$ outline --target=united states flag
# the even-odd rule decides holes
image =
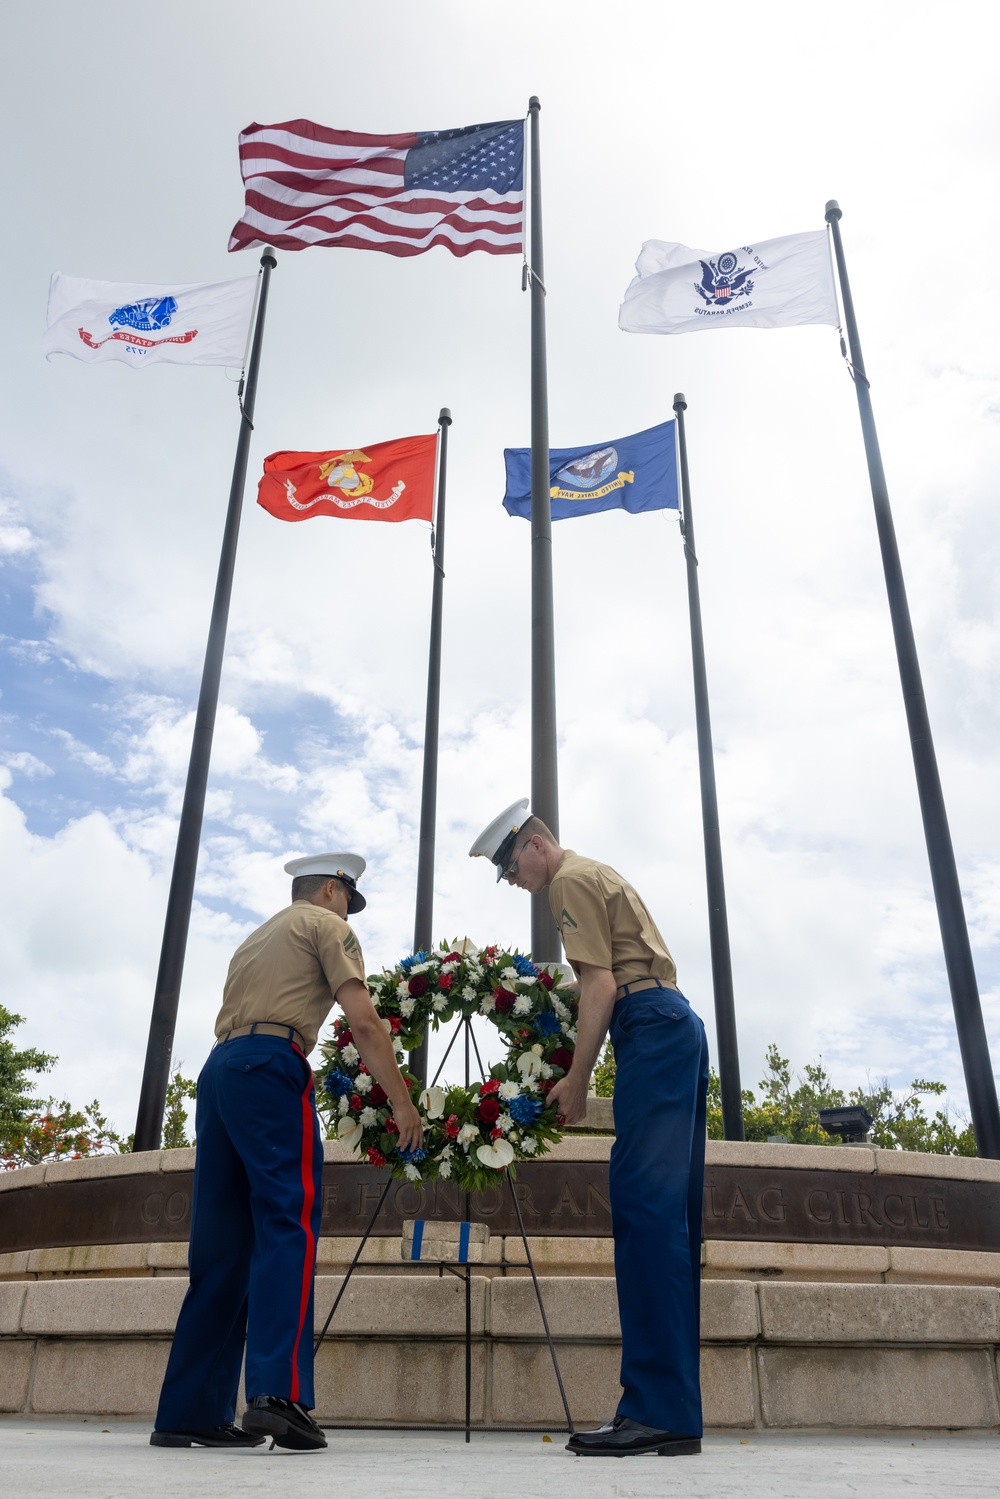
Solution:
[[[246,208],[230,237],[229,251],[268,244],[284,251],[326,245],[376,250],[403,257],[418,254],[440,244],[459,257],[478,250],[497,255],[522,252],[524,121],[496,122],[443,131],[380,136],[330,129],[302,119],[267,126],[252,124],[239,137],[242,175],[246,186]]]

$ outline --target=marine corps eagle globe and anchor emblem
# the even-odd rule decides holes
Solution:
[[[634,481],[634,471],[622,471],[615,474],[618,464],[618,454],[615,447],[607,446],[577,458],[559,470],[555,476],[556,483],[550,490],[550,497],[573,500],[590,500],[599,498]],[[560,483],[573,488],[561,488]]]
[[[695,289],[706,303],[716,306],[750,294],[754,284],[750,279],[751,271],[738,265],[738,256],[733,252],[725,252],[715,261],[699,260],[703,273],[700,283],[694,283]]]
[[[330,501],[342,510],[351,510],[365,502],[379,509],[389,509],[406,488],[404,480],[397,481],[387,499],[368,498],[375,484],[370,475],[360,472],[358,465],[372,463],[371,458],[361,450],[353,450],[336,456],[318,465],[319,476],[326,484],[330,493],[322,493],[305,502],[296,499],[296,487],[289,478],[284,481],[287,501],[295,510],[303,511],[311,508],[322,500]],[[343,498],[337,496],[336,490]]]

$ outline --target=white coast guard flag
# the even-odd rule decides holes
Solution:
[[[698,250],[674,242],[645,241],[636,265],[637,274],[627,289],[619,314],[619,328],[634,333],[674,333],[729,326],[773,328],[814,323],[840,325],[826,229],[816,230],[717,252]]]
[[[217,283],[153,285],[97,281],[54,273],[50,282],[46,330],[41,347],[47,358],[58,351],[91,362],[117,360],[141,367],[155,362],[242,367],[257,280],[254,275]]]

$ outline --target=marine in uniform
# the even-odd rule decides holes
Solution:
[[[570,1125],[585,1118],[590,1077],[609,1027],[616,1063],[614,1102],[615,1135],[609,1169],[616,1280],[622,1341],[621,1398],[616,1415],[597,1431],[574,1433],[567,1447],[578,1455],[688,1454],[701,1452],[702,1418],[699,1370],[700,1267],[708,1060],[704,1026],[677,987],[675,964],[650,913],[633,887],[609,866],[562,848],[542,820],[528,815],[526,798],[506,809],[476,840],[469,854],[490,857],[500,878],[535,895],[547,888],[550,908],[577,979],[580,1003],[573,1068],[549,1093]]]
[[[414,1148],[423,1140],[421,1122],[395,1061],[394,1050],[369,998],[361,947],[346,918],[367,905],[357,885],[366,863],[359,855],[338,853],[293,860],[283,867],[292,877],[292,903],[245,939],[232,959],[215,1028],[216,1042],[197,1081],[196,1156],[189,1254],[190,1285],[179,1316],[150,1443],[157,1446],[242,1448],[259,1445],[268,1435],[285,1448],[325,1448],[327,1440],[308,1412],[313,1406],[313,1278],[320,1221],[323,1150],[308,1055],[335,1000],[342,1006],[362,1061],[388,1096],[398,1128],[400,1149]],[[247,1407],[241,1428],[234,1420],[244,1345]]]

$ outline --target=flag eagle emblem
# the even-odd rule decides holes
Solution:
[[[717,261],[699,260],[703,273],[700,283],[695,282],[695,289],[705,302],[713,304],[735,297],[748,295],[752,292],[754,283],[749,278],[752,272],[738,265],[738,257],[732,252],[724,252]]]

